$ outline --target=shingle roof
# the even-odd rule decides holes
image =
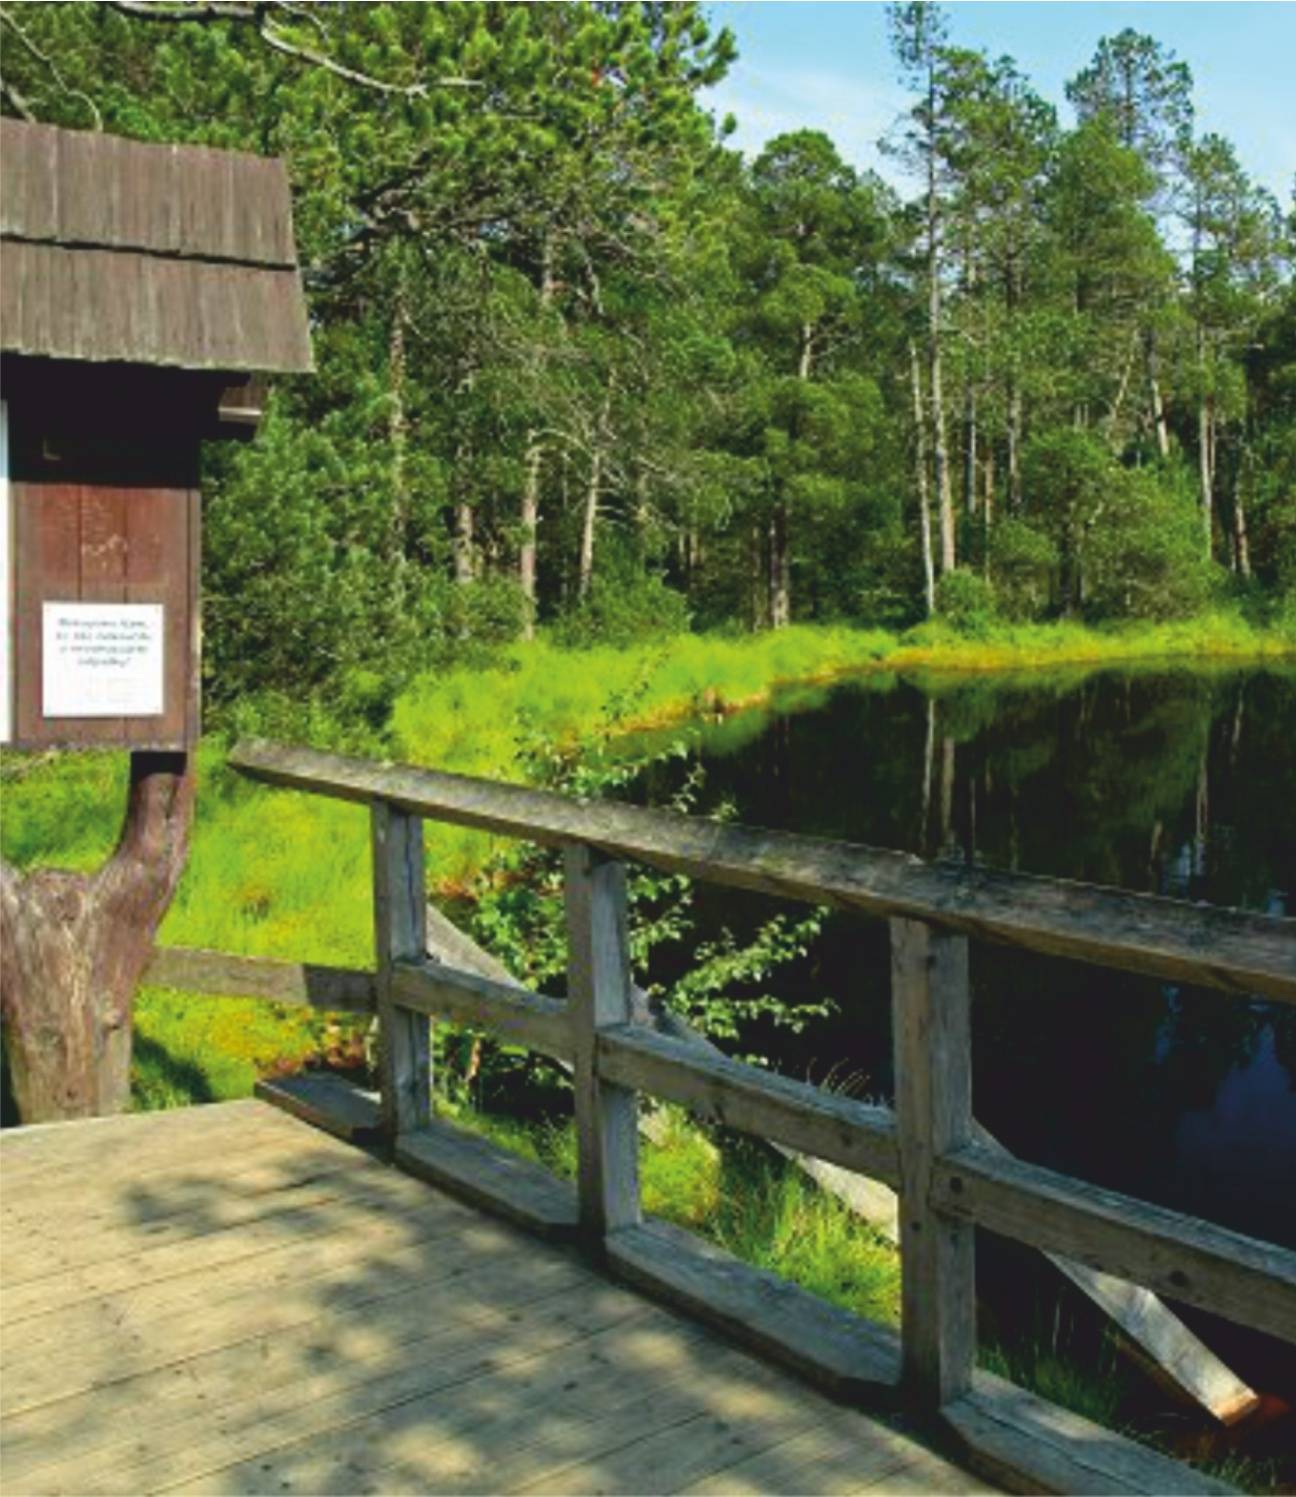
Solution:
[[[247,154],[186,146],[159,145],[5,119],[0,120],[0,347],[7,351],[89,361],[122,361],[191,368],[296,372],[312,368],[305,306],[296,261],[287,177],[281,162]]]

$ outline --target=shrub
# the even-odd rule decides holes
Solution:
[[[690,620],[686,598],[656,575],[614,574],[594,578],[588,598],[558,619],[553,631],[556,640],[566,647],[585,648],[602,644],[620,648],[688,631]]]
[[[1057,548],[1047,535],[1022,520],[1008,518],[999,522],[991,533],[989,560],[996,602],[1004,617],[1017,622],[1038,619],[1047,611],[1058,562]]]
[[[1154,470],[1120,471],[1112,480],[1108,503],[1092,530],[1085,549],[1085,613],[1092,617],[1160,620],[1191,616],[1208,604],[1216,579],[1216,570],[1206,557],[1198,513],[1190,497],[1172,491]]]
[[[958,568],[940,578],[936,591],[937,613],[959,632],[968,635],[983,635],[992,628],[995,618],[994,593],[989,583],[982,577],[966,568]]]

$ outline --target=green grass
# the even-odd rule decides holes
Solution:
[[[330,1058],[353,1060],[361,1052],[363,1022],[301,1013],[257,999],[206,998],[169,989],[145,986],[136,997],[132,1087],[134,1106],[144,1111],[247,1097],[259,1077],[298,1071],[307,1061]]]
[[[527,781],[540,755],[658,726],[701,712],[722,716],[735,741],[761,729],[761,712],[737,712],[854,672],[888,689],[899,672],[1089,668],[1119,661],[1186,658],[1201,662],[1296,655],[1296,638],[1277,632],[1260,632],[1233,616],[1220,615],[1183,623],[1104,632],[1068,625],[998,627],[991,637],[970,639],[930,623],[899,637],[875,630],[802,626],[759,636],[687,636],[631,649],[561,650],[545,640],[506,649],[491,667],[430,675],[415,681],[396,702],[384,748],[395,759],[512,781]],[[210,737],[198,752],[199,794],[191,854],[184,878],[159,936],[163,944],[209,947],[235,953],[366,967],[371,959],[370,869],[367,818],[363,808],[251,784],[226,768],[226,743]],[[126,755],[83,752],[33,757],[4,755],[0,851],[18,867],[94,868],[114,846],[125,796]],[[429,877],[434,886],[456,890],[489,855],[495,839],[468,830],[428,824]],[[193,1023],[207,1038],[197,1064],[212,1095],[224,1095],[236,1075],[250,1088],[253,1072],[237,1049],[222,1050],[224,1030],[196,1017]],[[310,1018],[284,1017],[269,1048],[289,1057],[315,1042]],[[172,1083],[149,1081],[141,1096],[179,1095]],[[336,732],[320,717],[305,736]],[[169,1031],[178,1045],[183,1015]]]
[[[644,1210],[710,1240],[743,1261],[775,1273],[834,1304],[877,1322],[898,1328],[900,1297],[899,1257],[896,1248],[796,1170],[760,1145],[703,1129],[674,1108],[661,1109],[654,1139],[640,1142],[640,1186]],[[576,1143],[572,1124],[534,1123],[464,1107],[437,1104],[460,1125],[568,1179],[576,1174]]]

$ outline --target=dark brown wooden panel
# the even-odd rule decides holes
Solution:
[[[197,600],[200,514],[197,490],[187,487],[131,487],[114,484],[21,481],[14,482],[15,604],[14,608],[15,742],[24,747],[82,744],[181,749],[196,740],[199,726]],[[164,713],[154,718],[44,718],[42,708],[43,604],[61,601],[155,603],[164,607]]]
[[[82,485],[80,489],[80,579],[76,599],[85,602],[119,603],[125,601],[127,492],[117,487]],[[125,719],[112,717],[59,718],[48,726],[61,737],[70,736],[80,743],[111,745],[124,740]]]
[[[80,586],[81,485],[13,483],[17,588],[14,624],[14,657],[17,682],[15,737],[20,742],[51,743],[41,712],[42,655],[42,601],[77,599]]]

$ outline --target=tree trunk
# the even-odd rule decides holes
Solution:
[[[519,582],[523,597],[523,611],[522,632],[525,639],[534,639],[536,615],[536,565],[542,447],[538,437],[533,436],[526,449],[524,486],[521,503],[520,518],[522,535],[519,554]]]
[[[473,506],[465,494],[471,491],[465,476],[469,470],[472,442],[461,426],[454,453],[454,469],[451,476],[452,490],[455,494],[453,517],[452,555],[455,583],[466,587],[477,579],[477,558],[475,544],[475,515]],[[467,367],[456,391],[456,396],[470,397],[475,387],[477,350],[474,344],[469,350]]]
[[[1212,407],[1210,397],[1204,394],[1199,398],[1198,427],[1198,451],[1201,519],[1202,523],[1204,549],[1207,560],[1211,559],[1213,552],[1213,508]]]
[[[910,341],[910,357],[915,426],[915,445],[925,599],[927,616],[931,617],[935,610],[935,587],[927,461],[920,368],[916,345]]]
[[[1248,579],[1251,575],[1251,566],[1249,556],[1249,544],[1243,492],[1243,466],[1242,455],[1239,454],[1233,480],[1232,495],[1233,545],[1235,569],[1240,576]]]
[[[790,512],[785,494],[780,490],[770,519],[768,537],[768,613],[770,625],[775,630],[786,627],[790,622]],[[814,326],[807,322],[800,326],[797,373],[799,383],[809,382],[813,372]],[[799,434],[799,417],[794,424],[792,433],[794,440]]]
[[[404,608],[409,524],[409,497],[407,471],[408,417],[406,403],[406,315],[404,274],[402,270],[398,279],[389,335],[389,389],[388,436],[390,449],[392,502],[389,523],[389,576],[392,602],[398,614]]]
[[[471,503],[461,500],[455,505],[455,528],[453,546],[454,575],[457,585],[468,585],[476,579],[476,568],[474,538],[474,511]]]
[[[604,467],[604,444],[607,439],[611,414],[612,388],[610,383],[604,396],[594,432],[584,501],[579,559],[578,596],[582,601],[588,596],[592,582],[597,519]]]
[[[193,762],[183,753],[136,752],[131,755],[128,806],[117,848],[99,872],[87,875],[40,869],[23,877],[7,865],[0,866],[0,972],[4,1043],[16,1108],[22,1123],[32,1123],[121,1112],[129,1102],[134,990],[153,949],[154,933],[171,902],[186,860],[194,797]]]
[[[963,485],[964,491],[964,506],[968,517],[974,517],[977,511],[978,419],[976,392],[970,381],[964,393],[964,431],[965,443]]]
[[[748,558],[750,585],[751,625],[754,632],[763,631],[769,624],[768,611],[769,595],[764,528],[758,519],[753,518],[748,534]]]
[[[597,441],[591,458],[584,503],[579,558],[578,596],[582,600],[587,599],[591,587],[594,557],[595,531],[602,477],[602,447]]]
[[[969,518],[975,516],[977,508],[978,434],[978,407],[976,383],[969,370],[964,372],[963,395],[963,432],[964,442],[963,465],[963,503],[965,512]],[[964,274],[965,295],[970,299],[975,299],[977,284],[977,268],[969,250],[965,255]]]
[[[933,265],[930,282],[929,311],[932,323],[929,341],[929,394],[931,410],[935,482],[939,515],[941,571],[944,575],[956,567],[955,526],[949,454],[943,399],[942,364],[939,335],[940,303],[939,285],[933,254]]]
[[[942,574],[952,571],[956,564],[954,518],[948,444],[945,423],[942,380],[941,331],[942,316],[939,253],[939,207],[936,183],[935,145],[929,142],[927,153],[927,244],[929,394],[931,409],[935,486],[939,513]],[[929,69],[929,119],[936,119],[934,73]]]
[[[527,435],[524,464],[524,484],[520,511],[521,539],[519,553],[519,582],[524,602],[523,635],[527,640],[534,637],[537,608],[536,579],[536,563],[543,443],[539,432],[533,428]],[[552,305],[555,290],[552,241],[546,236],[541,253],[539,300],[542,310]]]
[[[782,629],[790,623],[790,565],[787,503],[780,497],[771,516],[769,531],[769,621],[772,629]]]
[[[1023,404],[1020,389],[1014,379],[1010,392],[1009,401],[1009,415],[1007,431],[1007,495],[1009,512],[1013,514],[1019,513],[1022,505],[1021,469],[1020,465],[1023,411]]]
[[[1168,459],[1170,450],[1166,416],[1160,387],[1156,338],[1153,329],[1147,328],[1144,334],[1144,344],[1149,396],[1149,407],[1159,457],[1163,460]]]

